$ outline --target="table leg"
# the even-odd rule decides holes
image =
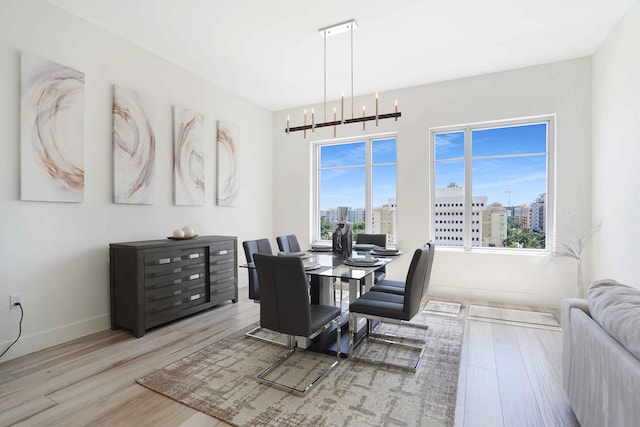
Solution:
[[[312,275],[311,278],[311,290],[310,294],[311,298],[311,303],[314,304],[333,305],[332,288],[333,278],[331,277]]]

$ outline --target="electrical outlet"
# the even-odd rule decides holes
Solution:
[[[18,304],[22,303],[21,302],[22,295],[20,294],[12,294],[14,295],[10,295],[10,309],[17,309],[19,308]]]

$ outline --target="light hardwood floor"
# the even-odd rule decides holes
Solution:
[[[203,313],[148,331],[144,337],[136,339],[130,332],[122,330],[102,332],[0,364],[0,425],[57,426],[222,426],[226,424],[155,393],[135,383],[136,379],[162,367],[258,320],[259,306],[246,299],[247,290],[241,288],[239,304],[228,303]],[[456,413],[456,426],[464,427],[521,426],[578,426],[577,422],[563,392],[561,384],[561,332],[466,320],[461,364]],[[527,307],[508,305],[512,308],[532,309]],[[482,301],[462,301],[466,305]]]

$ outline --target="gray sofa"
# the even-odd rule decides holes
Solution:
[[[594,282],[589,288],[587,299],[566,299],[562,301],[563,355],[563,385],[572,407],[582,427],[640,427],[640,289],[624,285],[609,279]]]

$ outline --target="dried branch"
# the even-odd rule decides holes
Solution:
[[[583,229],[579,228],[575,217],[571,211],[567,213],[569,220],[569,236],[567,241],[559,243],[556,250],[551,253],[552,256],[561,257],[571,257],[581,262],[582,256],[582,252],[590,237],[596,233],[600,228],[601,224],[599,223],[591,228]]]

